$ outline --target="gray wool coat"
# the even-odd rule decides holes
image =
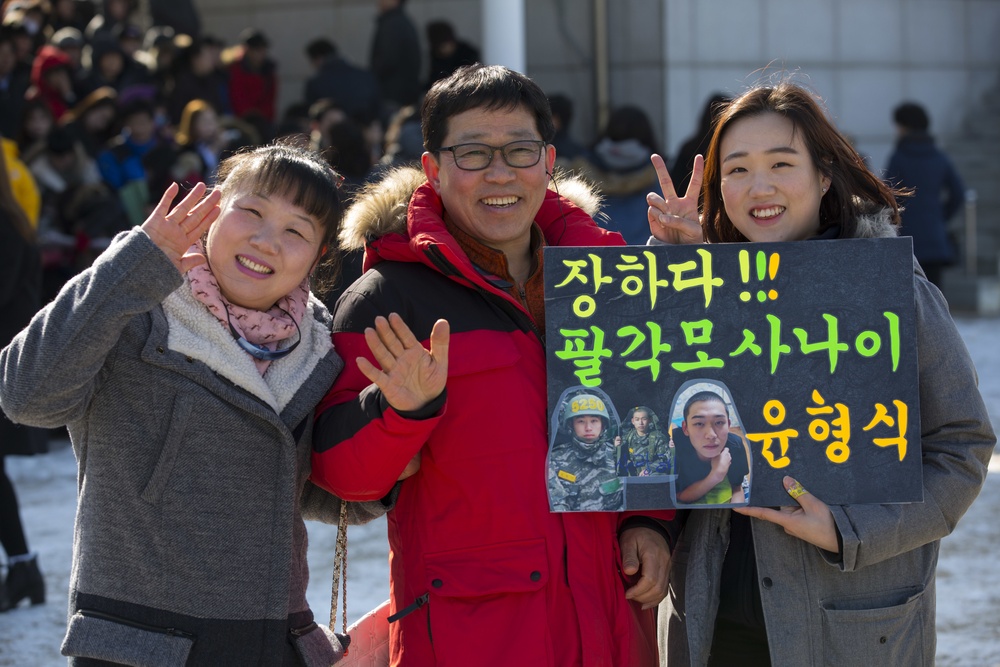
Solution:
[[[304,595],[308,578],[304,516],[336,522],[340,501],[308,483],[314,408],[343,365],[330,344],[328,311],[315,299],[301,325],[302,342],[294,352],[274,362],[263,377],[214,316],[194,298],[178,271],[142,231],[137,229],[121,234],[91,268],[74,278],[0,354],[0,405],[14,421],[41,426],[68,425],[79,467],[68,629],[63,654],[134,665],[274,665],[289,652],[290,630],[302,628],[292,643],[307,664],[332,664],[342,649],[333,634],[315,626]],[[360,523],[386,512],[383,503],[351,503],[350,521]]]
[[[952,321],[944,297],[926,279],[914,259],[923,484],[924,502],[911,504],[830,506],[844,545],[840,558],[785,533],[779,525],[751,518],[760,589],[772,665],[907,665],[934,665],[935,653],[935,574],[941,537],[949,535],[980,491],[996,441],[970,356]],[[707,664],[719,602],[721,569],[729,542],[731,509],[690,511],[673,552],[669,594],[659,608],[660,653],[670,667]],[[895,230],[883,216],[860,220],[859,237],[895,236]]]

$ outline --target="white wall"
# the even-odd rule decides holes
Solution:
[[[342,55],[357,65],[368,67],[371,40],[374,34],[376,14],[376,0],[195,0],[203,19],[203,29],[234,44],[243,28],[255,27],[264,31],[271,40],[271,55],[278,62],[279,84],[279,112],[302,98],[305,81],[311,73],[304,51],[306,44],[317,37],[326,37],[336,43]],[[422,76],[426,77],[430,66],[423,26],[431,21],[441,19],[450,20],[459,37],[481,45],[479,0],[410,0],[406,5],[406,10],[416,24],[422,44]]]
[[[826,98],[831,115],[878,169],[884,165],[893,142],[891,109],[903,99],[917,100],[930,110],[933,131],[945,144],[959,133],[966,113],[977,105],[984,91],[996,85],[1000,64],[1000,0],[609,0],[612,105],[640,104],[654,117],[663,149],[671,156],[694,129],[703,101],[715,90],[737,93],[764,73],[788,72]],[[309,40],[323,34],[335,41],[348,59],[366,66],[376,13],[374,0],[198,0],[206,29],[232,41],[247,25],[263,29],[271,38],[281,77],[280,108],[298,100],[309,71],[302,49]],[[530,0],[526,2],[527,70],[547,92],[566,92],[575,98],[578,109],[572,132],[585,143],[594,136],[593,89],[593,12],[591,0]],[[405,8],[422,32],[427,21],[442,18],[452,21],[460,37],[482,46],[481,0],[409,0]]]
[[[668,0],[663,33],[667,75],[665,98],[667,143],[672,152],[695,127],[702,102],[716,89],[735,94],[764,75],[788,73],[826,99],[829,113],[878,169],[884,166],[893,143],[891,111],[904,98],[925,104],[932,118],[932,131],[945,142],[959,133],[967,110],[975,106],[986,89],[996,84],[1000,53],[1000,2],[985,0]]]

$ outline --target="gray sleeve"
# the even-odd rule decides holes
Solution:
[[[841,570],[850,571],[880,562],[947,536],[977,496],[984,481],[996,440],[978,385],[976,372],[966,347],[957,330],[942,296],[924,278],[914,276],[915,283],[923,489],[923,503],[883,505],[855,505],[830,507],[843,540]]]
[[[311,482],[307,480],[301,499],[301,511],[304,519],[335,525],[339,522],[340,508],[343,501],[336,496],[320,488]],[[348,503],[348,525],[359,525],[367,523],[381,516],[394,507],[399,491],[398,482],[386,497],[381,500]]]
[[[74,277],[51,303],[44,307],[0,354],[0,405],[12,421],[36,426],[49,427],[67,424],[82,415],[99,385],[102,370],[113,358],[113,352],[123,331],[133,317],[150,311],[182,283],[182,277],[163,252],[138,228],[122,233],[91,267]]]

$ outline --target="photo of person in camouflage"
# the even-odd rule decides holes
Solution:
[[[618,418],[608,398],[594,391],[585,393],[566,393],[559,412],[559,429],[553,436],[553,440],[568,434],[568,439],[551,446],[548,458],[548,485],[550,506],[553,511],[618,511],[623,509],[623,485],[617,471],[615,446],[610,434],[617,430]]]
[[[627,428],[615,441],[617,452],[616,458],[618,474],[622,476],[643,476],[673,474],[674,450],[667,435],[660,429],[658,417],[653,410],[645,406],[637,406],[630,410],[624,421],[631,424],[632,428]]]

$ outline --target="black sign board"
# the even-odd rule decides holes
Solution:
[[[545,290],[550,448],[548,472],[550,501],[556,511],[791,504],[781,480],[788,474],[827,504],[921,502],[922,490],[912,251],[910,238],[745,244],[545,248]]]

